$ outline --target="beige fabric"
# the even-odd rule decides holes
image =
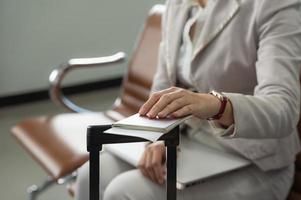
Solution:
[[[193,85],[200,92],[208,92],[213,89],[223,92],[228,96],[233,104],[235,121],[235,128],[231,127],[231,132],[236,131],[234,137],[215,137],[219,142],[253,161],[260,169],[253,165],[249,168],[225,175],[188,189],[179,195],[179,199],[190,199],[207,200],[222,199],[229,200],[242,199],[246,200],[251,199],[267,200],[272,199],[285,199],[293,178],[293,164],[295,155],[300,149],[296,126],[299,117],[300,95],[299,78],[301,62],[301,19],[300,0],[219,0],[215,5],[212,13],[208,17],[203,30],[199,37],[198,49],[193,56],[191,72]],[[156,91],[167,88],[176,84],[176,64],[182,32],[188,9],[183,0],[167,0],[166,4],[167,8],[163,20],[163,38],[160,47],[158,70],[156,74],[152,91]],[[121,166],[120,161],[108,162],[103,159],[102,178],[108,180],[105,176],[111,173],[110,177],[118,176],[107,182],[108,186],[103,185],[101,189],[106,199],[164,199],[164,189],[142,177],[138,170],[123,172],[117,167],[113,165]],[[80,189],[88,183],[81,180],[88,180],[84,168],[79,171],[79,187],[77,192],[82,194],[81,200],[88,198],[88,191]]]
[[[290,187],[293,178],[292,174],[294,169],[293,165],[287,168],[267,173],[262,172],[255,165],[214,178],[212,178],[205,182],[188,188],[184,190],[178,190],[177,199],[182,200],[256,200],[284,200]],[[101,168],[100,175],[100,200],[166,200],[166,192],[164,184],[161,186],[152,182],[141,174],[139,170],[133,168],[126,163],[106,151],[101,154],[100,163]],[[78,174],[77,186],[75,196],[75,200],[88,200],[89,194],[89,162],[79,169]]]
[[[232,137],[219,137],[220,142],[251,160],[263,170],[279,169],[293,163],[296,153],[300,151],[300,146],[296,128],[299,117],[300,89],[299,78],[301,62],[301,4],[300,0],[273,0],[223,0],[216,3],[211,14],[207,18],[199,38],[198,50],[194,55],[191,71],[193,85],[198,92],[208,92],[213,89],[223,92],[228,96],[232,103],[234,111],[235,127],[225,131],[226,135],[232,135]],[[153,84],[152,91],[158,91],[176,85],[176,65],[183,27],[185,23],[189,7],[185,4],[185,0],[169,0],[165,3],[167,7],[163,20],[163,38],[160,46],[159,63]],[[231,134],[234,129],[236,134]]]
[[[201,32],[206,19],[206,17],[212,10],[212,8],[215,2],[215,0],[210,0],[204,9],[203,7],[202,7],[197,3],[194,4],[188,1],[186,2],[191,4],[190,7],[191,7],[188,16],[189,16],[185,25],[183,29],[182,42],[179,52],[177,64],[177,77],[179,81],[189,87],[192,85],[191,78],[191,64],[193,52],[197,50],[197,45],[195,45],[199,42],[197,41],[198,37],[197,37]],[[197,36],[195,37],[191,38],[189,33],[191,29],[194,24],[195,24],[194,36]]]

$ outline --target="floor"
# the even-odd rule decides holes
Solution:
[[[65,112],[67,111],[53,104],[49,99],[45,101],[42,101],[4,108],[0,108],[0,185],[0,199],[15,200],[22,200],[27,199],[26,190],[27,187],[32,184],[39,184],[46,176],[45,172],[29,156],[16,142],[9,132],[10,128],[21,120],[28,117],[44,115],[53,115],[59,113]],[[110,89],[77,95],[71,97],[74,102],[87,108],[99,111],[109,108],[119,92],[119,88]],[[65,186],[54,186],[41,195],[39,199],[44,200],[71,200],[72,198],[68,194]]]

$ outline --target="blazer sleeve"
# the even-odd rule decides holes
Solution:
[[[301,64],[301,17],[300,0],[286,0],[288,1],[278,0],[273,1],[267,0],[262,0],[257,8],[256,23],[256,32],[258,40],[258,44],[256,68],[256,74],[258,83],[254,91],[254,95],[246,95],[234,93],[224,93],[231,101],[233,108],[235,125],[225,132],[234,130],[234,134],[224,134],[232,137],[251,138],[279,138],[287,136],[295,131],[299,119],[300,105],[300,83],[299,79]]]
[[[165,47],[166,41],[165,43],[166,38],[166,34],[165,29],[168,12],[170,2],[171,1],[167,0],[165,4],[165,8],[166,8],[165,12],[163,14],[161,24],[161,29],[162,33],[161,34],[161,41],[159,47],[158,55],[157,68],[153,81],[151,89],[151,93],[159,91],[167,88],[170,87],[169,78],[168,80],[167,67],[165,51],[166,53],[166,45]]]

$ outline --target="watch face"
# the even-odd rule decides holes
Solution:
[[[216,93],[216,94],[219,99],[223,99],[223,97],[220,93]]]

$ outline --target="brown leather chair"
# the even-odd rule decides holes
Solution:
[[[42,191],[52,184],[55,183],[59,184],[73,180],[74,176],[72,174],[79,167],[88,160],[88,155],[85,149],[85,130],[88,125],[95,124],[109,123],[137,112],[142,103],[147,99],[157,63],[158,46],[161,39],[161,16],[165,6],[159,5],[155,5],[151,10],[128,66],[128,71],[124,78],[122,85],[122,91],[120,96],[115,102],[110,110],[99,113],[91,113],[84,109],[77,106],[61,94],[60,83],[67,72],[77,68],[103,65],[115,63],[123,60],[124,55],[120,53],[107,57],[88,59],[73,59],[62,65],[51,74],[50,78],[52,85],[50,93],[54,102],[74,112],[81,112],[81,114],[61,114],[53,117],[45,116],[30,119],[26,119],[13,127],[11,131],[17,140],[45,170],[50,177],[44,184],[39,187],[35,185],[29,188],[30,198],[33,199]],[[291,191],[287,200],[301,200],[301,153],[299,153],[296,160],[296,167],[295,180]],[[298,129],[301,138],[301,121],[299,120]],[[70,195],[74,193],[71,184]]]
[[[28,152],[44,169],[48,175],[48,179],[40,186],[33,185],[28,190],[30,199],[35,199],[39,193],[43,191],[52,184],[58,184],[67,182],[74,179],[76,169],[86,162],[88,158],[85,141],[86,129],[88,125],[97,124],[107,124],[133,114],[137,112],[139,108],[147,99],[157,64],[158,47],[161,39],[161,16],[164,9],[164,5],[156,5],[151,10],[139,38],[134,50],[133,55],[128,64],[128,71],[123,80],[121,94],[116,100],[111,109],[103,112],[90,112],[74,104],[63,95],[61,91],[60,84],[66,74],[74,69],[98,66],[102,66],[122,61],[124,57],[124,53],[118,53],[112,56],[98,58],[78,59],[72,59],[53,71],[50,76],[50,81],[52,85],[50,92],[53,101],[58,104],[74,112],[82,112],[80,113],[67,113],[54,116],[43,116],[24,120],[11,129],[12,134],[17,140]]]

